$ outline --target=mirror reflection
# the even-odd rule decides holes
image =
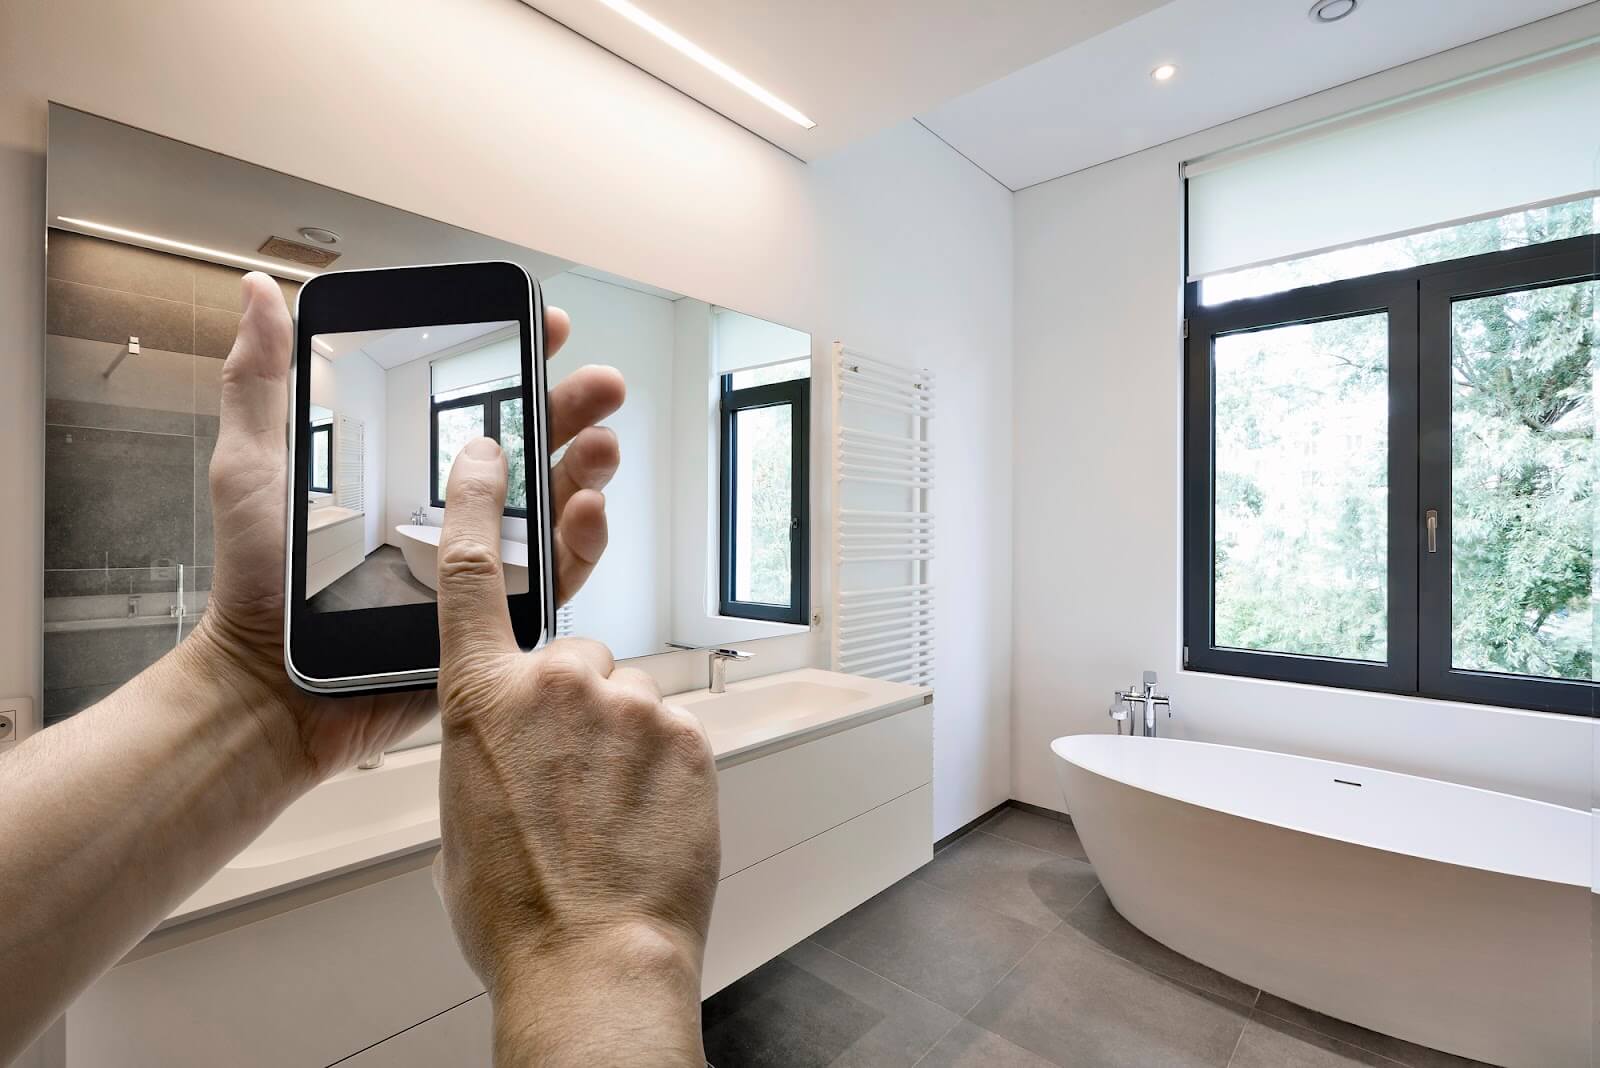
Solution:
[[[809,334],[698,299],[442,223],[59,105],[50,106],[46,462],[45,719],[54,722],[96,701],[181,640],[204,610],[213,556],[207,472],[216,434],[221,369],[239,320],[238,279],[250,269],[276,276],[292,307],[299,283],[323,270],[489,259],[517,261],[541,281],[547,302],[571,314],[574,333],[549,370],[552,385],[585,363],[613,365],[627,380],[627,403],[607,424],[618,437],[624,462],[606,492],[610,544],[586,584],[560,611],[557,632],[605,641],[619,659],[790,633],[806,629],[811,341]],[[320,596],[348,594],[363,576],[431,594],[405,551],[443,523],[441,483],[456,449],[474,434],[491,432],[504,404],[490,369],[494,337],[338,337],[317,348],[309,502],[334,543]],[[503,532],[508,541],[526,541],[526,520],[511,503]]]

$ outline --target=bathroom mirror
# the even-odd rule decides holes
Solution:
[[[247,268],[276,276],[291,306],[300,282],[323,270],[492,259],[517,261],[542,282],[546,301],[572,315],[573,335],[549,366],[551,384],[589,362],[615,365],[627,380],[628,402],[606,423],[618,436],[624,463],[607,489],[609,548],[584,587],[560,610],[558,632],[603,640],[619,659],[806,630],[811,338],[801,331],[407,212],[53,103],[48,154],[44,719],[52,723],[98,700],[183,639],[204,610],[213,556],[207,472],[217,433],[221,369],[241,317],[237,282]],[[408,527],[442,524],[436,481],[455,437],[492,430],[497,405],[492,332],[468,337],[441,330],[439,338],[354,337],[318,354],[312,400],[318,405],[311,504],[328,518],[330,557],[324,595],[420,587]],[[525,520],[508,512],[503,530],[508,540],[526,539]]]

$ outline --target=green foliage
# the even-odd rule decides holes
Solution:
[[[1217,339],[1215,612],[1218,643],[1233,647],[1382,661],[1386,625],[1387,427],[1368,418],[1387,397],[1386,319],[1378,314]],[[1592,598],[1597,533],[1594,513],[1595,357],[1600,341],[1596,283],[1585,282],[1460,301],[1452,308],[1453,658],[1456,668],[1577,679],[1595,679]],[[1401,251],[1409,263],[1437,262],[1594,232],[1594,203],[1582,201],[1418,235]]]

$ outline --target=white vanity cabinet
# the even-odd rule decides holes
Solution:
[[[357,1068],[407,1068],[445,1063],[467,1067],[490,1064],[487,998],[462,959],[431,882],[431,841],[421,837],[407,855],[160,931],[93,987],[67,1014],[67,1064],[72,1068],[220,1065],[236,1068],[347,1065]],[[860,700],[839,708],[836,718],[810,716],[794,733],[770,732],[752,743],[751,719],[738,720],[739,739],[708,726],[718,761],[723,866],[707,949],[703,992],[710,996],[931,859],[931,707],[923,690],[860,680]],[[366,779],[354,771],[319,788],[300,805],[328,804],[324,822],[307,812],[274,827],[272,855],[293,852],[294,829],[302,823],[322,835],[344,813],[377,807],[391,816],[406,804],[405,791],[436,798],[436,778],[425,775],[429,752],[412,749]],[[810,670],[729,686],[730,695],[766,689],[768,696],[802,692],[774,687],[831,684],[848,677]],[[348,793],[365,782],[380,804],[356,805]],[[238,890],[244,875],[230,869],[218,878]]]

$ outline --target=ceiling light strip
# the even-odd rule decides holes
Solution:
[[[141,243],[261,270],[273,274],[306,280],[315,277],[317,272],[307,271],[260,259],[80,218],[65,216],[56,216],[59,222]]]
[[[814,128],[816,124],[797,109],[671,28],[626,0],[598,0],[604,5],[766,106],[806,129]]]

